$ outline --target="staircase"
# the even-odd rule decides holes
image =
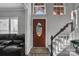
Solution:
[[[55,56],[62,52],[69,44],[69,39],[68,41],[69,37],[68,36],[63,34],[63,35],[56,36],[58,37],[53,40],[53,45],[52,43],[53,47],[53,55]],[[49,51],[51,51],[51,45],[48,46]]]
[[[70,35],[73,30],[73,22],[69,22],[71,23],[68,23],[62,28],[60,30],[55,36],[51,36],[51,45],[48,45],[48,48],[52,57],[53,54],[53,56],[57,56],[59,54],[67,47],[68,47],[68,46],[70,43],[69,38],[70,40]],[[71,31],[69,32],[65,31],[66,29],[66,27],[67,29],[70,24],[71,26]]]

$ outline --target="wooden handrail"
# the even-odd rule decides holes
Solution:
[[[51,56],[53,56],[53,44],[52,46],[53,42],[52,42],[55,37],[56,37],[62,32],[70,25],[71,25],[71,33],[74,29],[73,28],[73,22],[69,22],[71,23],[67,23],[63,28],[61,28],[59,32],[56,32],[58,33],[53,36],[51,36]]]

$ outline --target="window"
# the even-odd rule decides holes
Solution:
[[[0,34],[8,34],[9,32],[9,18],[4,18],[6,17],[2,18],[4,17],[0,18]]]
[[[40,37],[42,34],[42,24],[40,22],[37,24],[36,31],[37,35]]]
[[[53,11],[53,15],[64,15],[64,4],[62,3],[54,3]]]
[[[18,18],[16,17],[11,17],[10,20],[10,27],[11,25],[10,30],[11,32],[9,33],[14,34],[18,34]]]
[[[0,34],[18,34],[18,17],[11,17],[9,18],[5,17],[1,17],[3,18],[0,18]]]
[[[33,6],[33,14],[36,15],[45,15],[46,13],[46,5],[43,3],[34,3]]]

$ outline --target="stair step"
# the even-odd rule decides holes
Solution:
[[[63,46],[62,50],[57,43],[56,45],[56,42],[54,42],[53,49],[53,55],[55,56],[62,52],[66,46]],[[51,45],[49,45],[48,48],[51,54]]]
[[[53,50],[55,47],[55,50],[53,51],[59,52],[62,48],[61,43],[53,42]]]
[[[53,53],[55,56],[58,52],[57,47],[55,46],[53,46]],[[51,45],[49,45],[48,48],[51,54]]]
[[[53,42],[53,45],[58,46],[58,43],[57,42]]]
[[[51,45],[49,45],[48,48],[51,53]],[[55,51],[56,50],[53,46],[53,51]]]
[[[58,41],[55,41],[53,45],[57,46],[59,50],[58,51],[62,49],[63,47],[63,42],[61,40],[55,39]],[[60,43],[60,41],[61,41],[61,42]]]
[[[63,43],[62,39],[55,39],[55,41],[59,41],[57,42]]]

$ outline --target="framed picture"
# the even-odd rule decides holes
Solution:
[[[46,4],[42,3],[34,3],[33,6],[33,14],[36,15],[45,15],[46,13]]]

